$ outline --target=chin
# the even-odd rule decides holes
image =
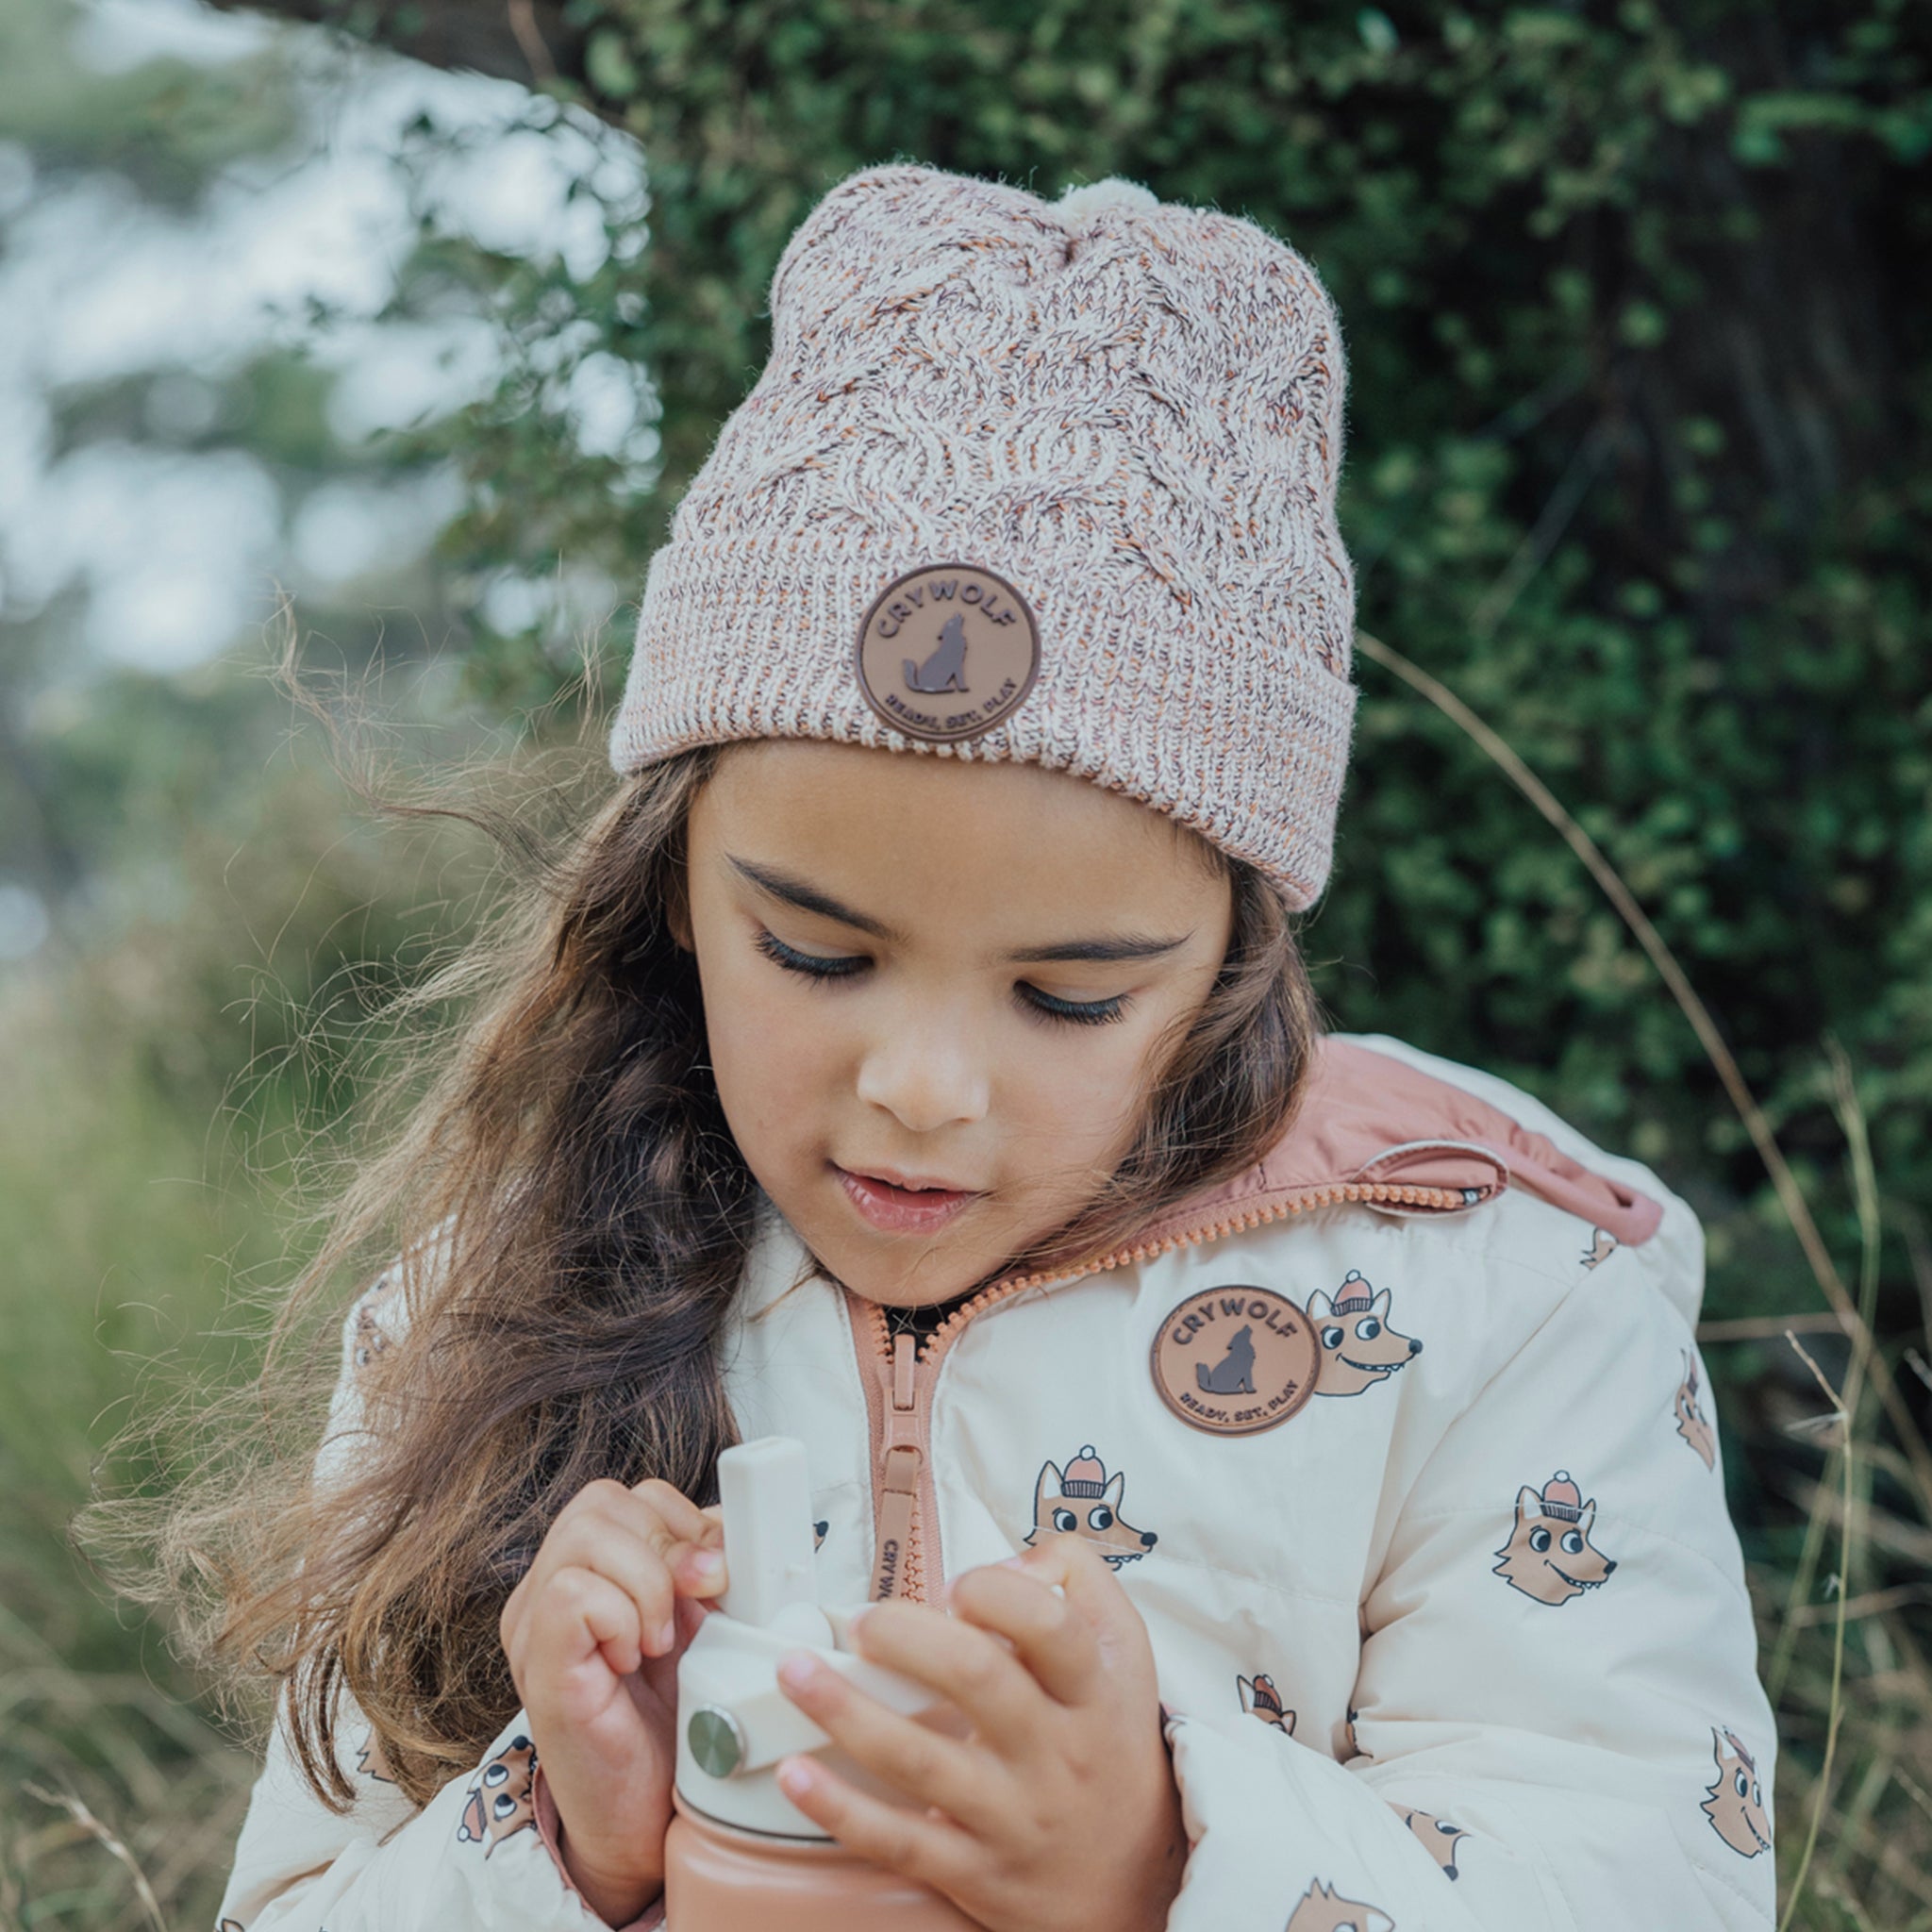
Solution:
[[[841,1281],[864,1298],[888,1306],[910,1307],[948,1300],[970,1290],[987,1274],[993,1262],[978,1263],[974,1257],[950,1256],[942,1243],[936,1247],[908,1241],[896,1244],[882,1237],[876,1242],[856,1241],[808,1242],[824,1266]]]

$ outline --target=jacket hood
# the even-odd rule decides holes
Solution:
[[[1307,1193],[1361,1188],[1417,1190],[1415,1201],[1385,1211],[1431,1215],[1478,1206],[1512,1184],[1634,1246],[1651,1239],[1662,1220],[1662,1205],[1624,1183],[1589,1169],[1489,1102],[1451,1083],[1354,1041],[1326,1037],[1319,1041],[1303,1099],[1277,1142],[1260,1161],[1233,1179],[1195,1192],[1161,1214],[1141,1238],[1154,1246],[1208,1224],[1263,1216],[1275,1205]]]

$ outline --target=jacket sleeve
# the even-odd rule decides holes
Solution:
[[[1688,1932],[1760,1932],[1774,1922],[1774,1876],[1769,1817],[1774,1746],[1772,1713],[1756,1675],[1756,1635],[1689,1320],[1701,1286],[1701,1232],[1684,1204],[1669,1197],[1661,1263],[1627,1248],[1564,1287],[1441,1433],[1393,1512],[1385,1557],[1365,1593],[1351,1759],[1344,1763],[1248,1718],[1170,1714],[1168,1729],[1191,1848],[1169,1932],[1249,1926],[1282,1932],[1624,1932],[1641,1924]],[[1690,1267],[1700,1281],[1659,1279]]]
[[[518,1711],[470,1774],[454,1777],[423,1807],[410,1803],[389,1775],[371,1728],[345,1696],[337,1730],[341,1767],[358,1793],[346,1814],[329,1810],[304,1779],[280,1718],[271,1736],[237,1844],[235,1860],[219,1910],[220,1932],[442,1932],[442,1928],[516,1927],[516,1932],[600,1932],[606,1924],[572,1885],[558,1853],[557,1811],[541,1778],[524,1712]],[[387,1274],[359,1298],[344,1323],[342,1367],[316,1468],[323,1477],[352,1460],[361,1430],[357,1369],[400,1334],[400,1298]],[[624,1930],[644,1932],[662,1924],[661,1900]]]

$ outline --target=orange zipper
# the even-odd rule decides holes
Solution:
[[[931,1402],[940,1362],[967,1323],[998,1302],[1032,1286],[1069,1282],[1314,1208],[1344,1203],[1377,1203],[1453,1211],[1474,1205],[1471,1191],[1379,1183],[1341,1183],[1309,1190],[1216,1223],[1134,1245],[1070,1270],[1012,1276],[992,1283],[953,1311],[921,1347],[911,1334],[891,1334],[884,1307],[845,1289],[868,1408],[875,1493],[875,1556],[870,1597],[927,1601],[923,1529],[931,1524],[934,1584],[943,1581],[939,1556],[936,1490],[930,1457]]]

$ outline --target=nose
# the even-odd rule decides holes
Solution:
[[[860,1101],[886,1109],[910,1133],[930,1133],[945,1126],[974,1124],[985,1115],[990,1098],[984,1071],[960,1040],[941,1024],[908,1024],[876,1041],[861,1061],[857,1086]]]
[[[1420,1340],[1410,1339],[1408,1346],[1408,1353],[1412,1357],[1422,1352],[1423,1343]]]
[[[1158,1540],[1157,1534],[1152,1532],[1141,1532],[1141,1546],[1149,1548],[1153,1547]]]
[[[1607,1559],[1606,1564],[1606,1576],[1614,1572],[1617,1566],[1616,1560],[1612,1559]]]

